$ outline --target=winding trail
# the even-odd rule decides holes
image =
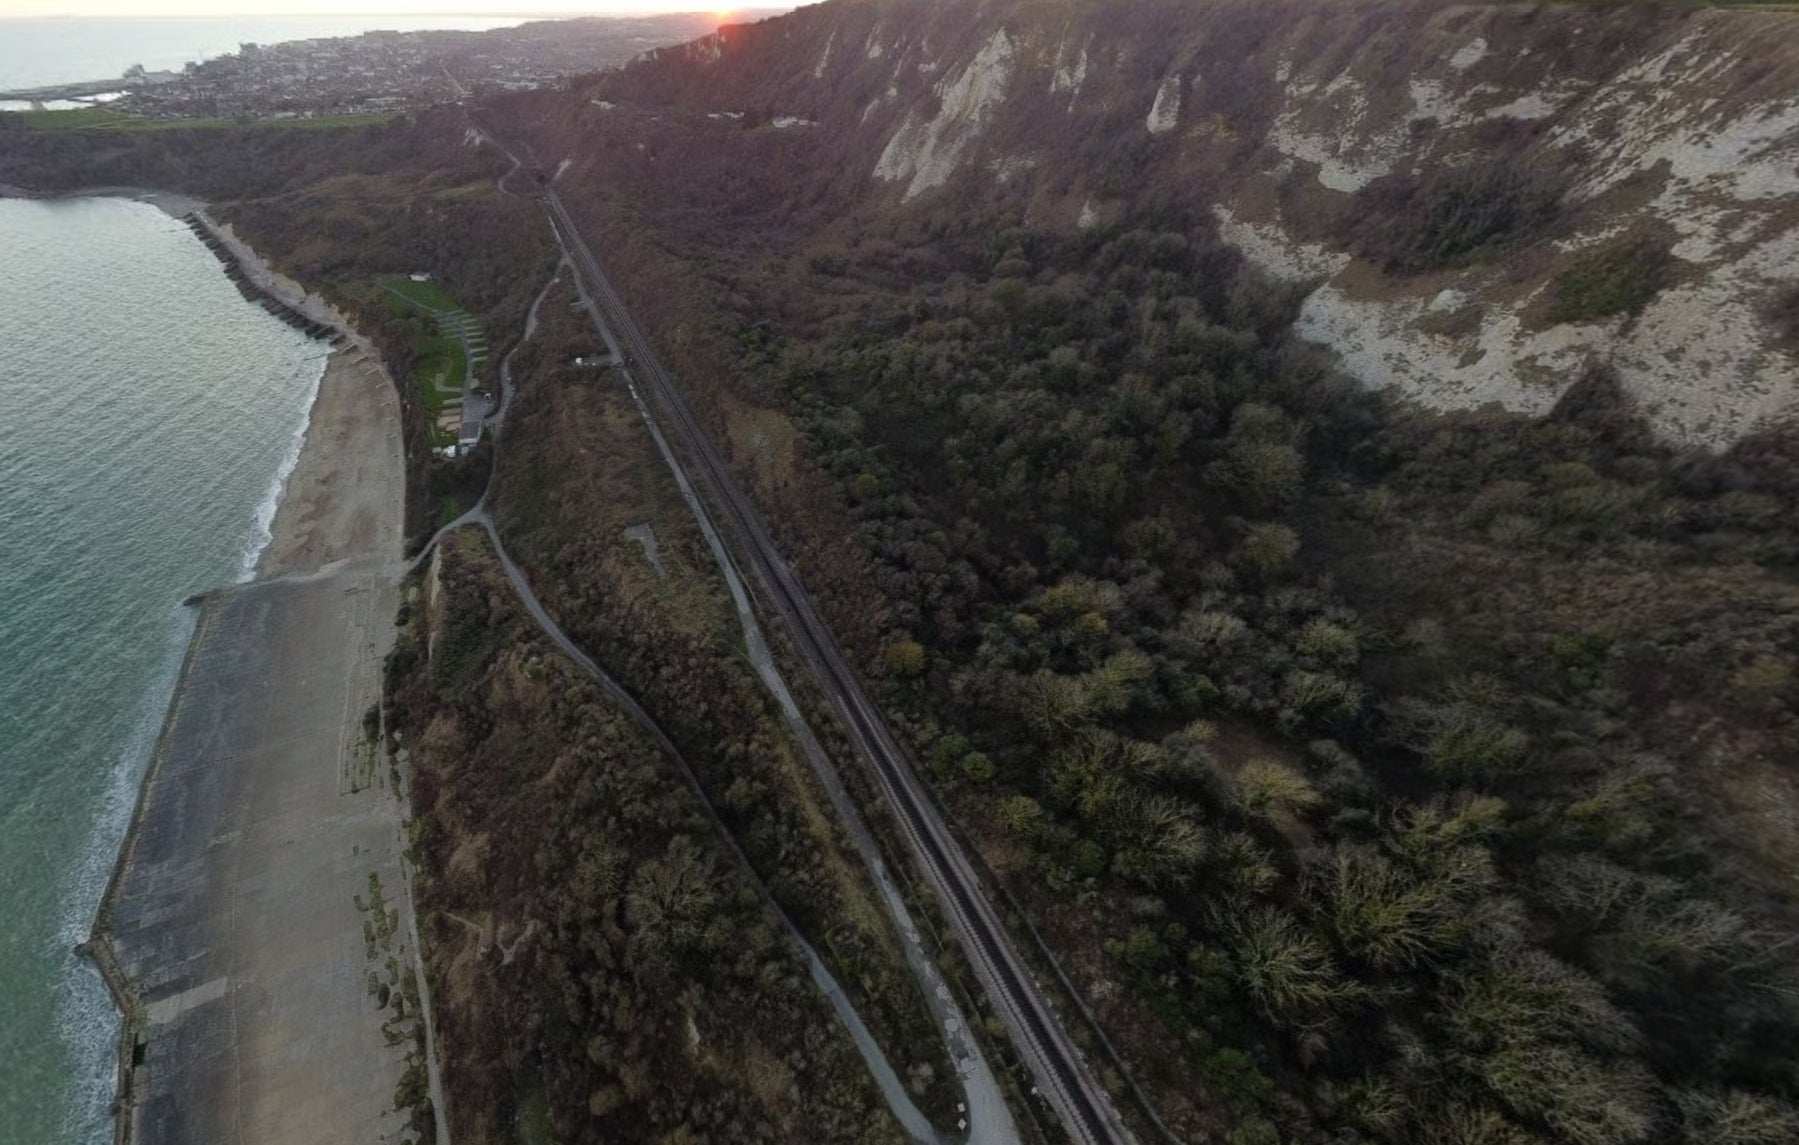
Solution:
[[[626,365],[621,369],[628,392],[697,523],[730,591],[752,667],[780,707],[784,718],[876,886],[903,945],[903,953],[940,1030],[964,1091],[967,1116],[963,1125],[974,1145],[1011,1145],[1020,1139],[1002,1090],[949,987],[923,942],[922,933],[860,810],[794,698],[774,658],[739,569]],[[579,272],[575,279],[580,299],[616,361],[629,361]]]
[[[583,307],[619,366],[623,381],[730,589],[751,664],[779,708],[880,892],[903,943],[905,957],[941,1030],[965,1093],[967,1117],[957,1126],[974,1145],[1013,1145],[1021,1139],[1001,1089],[951,991],[922,943],[920,932],[865,820],[793,696],[769,647],[744,577],[712,514],[719,511],[750,567],[764,608],[770,609],[877,782],[894,822],[948,918],[950,926],[1037,1084],[1034,1088],[1055,1110],[1070,1138],[1085,1145],[1120,1145],[1134,1141],[1102,1083],[1018,951],[963,845],[858,679],[785,558],[598,262],[549,179],[539,176],[529,196],[544,208]],[[486,491],[475,507],[434,536],[418,560],[449,530],[474,524],[483,528],[532,618],[583,671],[602,685],[676,760],[721,833],[748,871],[747,861],[674,746],[629,695],[555,625],[507,554],[486,507]],[[821,981],[908,1132],[921,1142],[947,1139],[921,1119],[896,1079],[862,1024],[826,974]],[[491,424],[497,451],[512,386],[510,367],[515,347],[502,363],[500,405]],[[478,125],[471,130],[512,161],[497,185],[504,192],[524,167],[520,157]],[[751,869],[751,877],[820,976],[825,970]],[[640,377],[673,425],[687,460],[676,454],[638,383]],[[526,326],[529,338],[542,293]],[[1082,1017],[1092,1020],[1074,993]]]
[[[597,329],[616,355],[622,342],[632,353],[621,358],[630,392],[733,586],[757,668],[793,723],[799,716],[760,635],[736,566],[711,522],[711,513],[686,479],[693,474],[736,537],[769,609],[785,630],[817,686],[835,710],[858,753],[868,765],[924,877],[934,891],[961,946],[1037,1084],[1071,1137],[1084,1145],[1113,1145],[1134,1140],[1103,1085],[1017,950],[973,864],[877,707],[868,699],[842,651],[750,501],[686,403],[685,398],[602,269],[552,185],[544,185],[542,198],[563,251],[583,285],[583,296]],[[670,420],[691,462],[691,469],[674,455],[635,383],[640,376]],[[831,769],[829,757],[812,755],[813,737],[796,729],[817,767]],[[1017,1134],[1001,1101],[1004,1125],[995,1120],[991,1132]],[[945,1033],[954,1046],[957,1031],[946,1024]],[[970,1114],[987,1111],[974,1101]]]
[[[949,1145],[954,1139],[939,1132],[921,1111],[843,989],[767,887],[720,816],[684,755],[635,698],[567,635],[543,605],[524,574],[507,552],[497,527],[486,507],[486,490],[475,506],[434,533],[407,567],[410,574],[430,558],[444,536],[471,526],[483,530],[514,592],[539,630],[585,675],[598,685],[668,755],[698,800],[716,835],[730,850],[739,867],[804,958],[812,980],[828,1000],[846,1028],[889,1107],[909,1139],[919,1145]],[[522,340],[505,357],[499,370],[500,401],[488,424],[497,457],[513,390],[511,363],[516,350],[535,334],[539,306],[560,280],[562,266],[533,303]],[[981,1142],[1006,1145],[1005,1139],[987,1138]]]
[[[947,984],[924,947],[919,929],[860,811],[800,709],[776,664],[738,564],[714,520],[708,501],[721,513],[750,565],[765,607],[771,609],[872,773],[898,828],[1036,1083],[1072,1138],[1083,1145],[1118,1145],[1134,1141],[1097,1076],[1016,949],[974,867],[877,708],[869,701],[836,642],[760,519],[587,245],[549,178],[538,177],[531,196],[544,208],[582,304],[613,357],[630,395],[729,585],[751,663],[790,727],[871,876],[902,940],[906,958],[945,1040],[967,1098],[965,1119],[958,1125],[975,1145],[1013,1145],[1021,1139],[1004,1095]],[[486,508],[483,500],[451,526],[477,523],[489,533],[514,585],[546,633],[554,626],[507,558]],[[653,408],[637,385],[640,375],[675,426],[693,469],[671,448]],[[479,125],[472,130],[512,161],[497,183],[504,192],[524,167],[521,158]],[[622,692],[557,629],[551,637],[622,701]],[[502,412],[511,389],[510,352],[501,368]]]

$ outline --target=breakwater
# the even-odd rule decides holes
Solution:
[[[364,931],[371,887],[399,888],[399,803],[374,748],[355,734],[357,715],[379,696],[380,666],[390,638],[398,591],[382,562],[366,560],[322,576],[253,582],[208,593],[90,947],[123,1011],[114,1141],[120,1145],[299,1145],[307,1141],[392,1139],[399,1124],[391,1110],[407,1047],[384,1038],[386,1012],[372,1000],[365,980],[381,966],[366,950]]]
[[[343,338],[340,332],[307,316],[271,292],[250,275],[232,250],[216,233],[209,222],[195,212],[182,216],[181,221],[218,257],[228,277],[244,297],[292,327],[312,337],[331,342],[335,346],[341,346]]]

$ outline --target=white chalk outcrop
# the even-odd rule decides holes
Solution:
[[[873,175],[890,182],[906,181],[905,200],[948,181],[1006,96],[1014,70],[1016,48],[1004,29],[999,29],[955,78],[939,85],[940,106],[935,116],[925,121],[915,112],[910,113],[884,149]]]
[[[1147,118],[1147,129],[1152,134],[1164,134],[1173,130],[1178,126],[1182,99],[1181,77],[1177,74],[1168,76],[1159,87],[1153,104]]]
[[[1574,174],[1570,201],[1583,229],[1549,244],[1566,257],[1645,229],[1675,236],[1673,281],[1638,315],[1574,324],[1548,322],[1545,305],[1559,260],[1533,284],[1481,267],[1410,282],[1353,266],[1349,256],[1296,240],[1265,204],[1241,217],[1230,204],[1216,209],[1222,235],[1267,272],[1283,279],[1321,282],[1305,302],[1297,326],[1304,337],[1336,350],[1349,374],[1440,409],[1468,408],[1491,402],[1519,412],[1545,412],[1589,365],[1609,366],[1665,440],[1721,448],[1768,424],[1799,416],[1799,361],[1775,344],[1764,313],[1773,297],[1799,287],[1799,97],[1751,100],[1721,98],[1733,69],[1744,65],[1745,40],[1724,38],[1727,18],[1713,18],[1606,79],[1547,73],[1528,86],[1505,85],[1495,69],[1507,48],[1477,36],[1404,84],[1406,100],[1378,99],[1373,77],[1356,74],[1354,61],[1334,76],[1300,77],[1289,59],[1275,65],[1282,101],[1265,142],[1285,162],[1311,165],[1316,182],[1334,192],[1354,193],[1384,175],[1463,161],[1476,150],[1455,133],[1498,119],[1545,122],[1542,147]]]

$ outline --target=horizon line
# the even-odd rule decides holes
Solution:
[[[270,19],[290,18],[305,19],[353,18],[362,19],[459,17],[463,18],[554,19],[716,16],[723,10],[733,16],[758,12],[788,12],[804,3],[783,5],[739,5],[724,9],[701,6],[682,10],[636,9],[615,11],[556,9],[522,12],[474,10],[419,11],[406,10],[392,11],[257,11],[146,13],[107,13],[53,12],[14,14],[0,13],[0,22],[31,20],[209,20],[239,18]]]

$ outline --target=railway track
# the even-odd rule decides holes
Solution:
[[[626,376],[643,381],[691,462],[683,467],[736,540],[766,606],[773,610],[873,774],[922,873],[944,907],[954,932],[1043,1094],[1073,1140],[1088,1145],[1120,1145],[1133,1140],[1107,1094],[1015,948],[969,860],[876,707],[869,701],[838,645],[761,520],[600,265],[552,186],[541,195],[561,247],[605,317],[600,334],[626,351]]]

